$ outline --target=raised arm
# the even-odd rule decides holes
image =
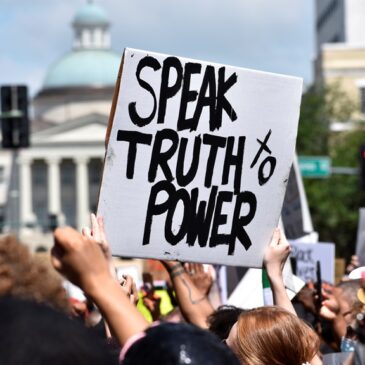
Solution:
[[[266,248],[264,258],[264,265],[267,271],[268,276],[273,294],[274,304],[285,309],[293,314],[297,316],[295,309],[287,294],[285,287],[283,276],[283,268],[291,250],[290,246],[282,230],[277,228],[274,232],[272,239],[268,247]],[[311,361],[311,365],[321,365],[322,362],[317,353]]]
[[[214,312],[214,309],[209,300],[206,293],[199,290],[193,282],[188,272],[180,262],[174,261],[164,261],[163,263],[169,273],[181,311],[187,321],[201,328],[208,328],[207,320],[208,316]],[[200,264],[189,264],[192,270],[200,270]]]
[[[287,294],[284,283],[283,274],[283,268],[291,250],[290,246],[283,232],[278,228],[274,231],[272,239],[268,247],[266,248],[264,258],[264,265],[266,269],[273,295],[274,304],[283,308],[296,315],[295,310]]]
[[[94,240],[89,237],[83,236],[75,230],[69,227],[60,229],[59,227],[54,233],[54,246],[52,250],[52,263],[55,268],[72,282],[80,287],[93,300],[100,310],[118,341],[122,345],[132,336],[143,331],[148,327],[148,323],[130,301],[128,297],[119,284],[111,274],[108,262],[105,257],[99,244]]]

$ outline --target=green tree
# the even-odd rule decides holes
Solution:
[[[359,148],[365,141],[365,130],[361,122],[356,122],[354,128],[347,132],[330,132],[330,121],[339,121],[345,123],[352,119],[356,106],[336,84],[332,88],[320,89],[311,86],[303,96],[297,143],[297,155],[328,155],[332,160],[332,166],[359,168]],[[360,189],[359,175],[340,175],[336,174],[324,179],[304,179],[304,183],[315,230],[319,232],[320,241],[327,241],[336,243],[336,256],[348,258],[353,254],[355,247],[358,219],[358,211],[365,203],[364,194]]]

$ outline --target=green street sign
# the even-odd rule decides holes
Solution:
[[[325,178],[331,176],[331,158],[324,156],[299,156],[298,161],[300,170],[303,177],[314,178]]]

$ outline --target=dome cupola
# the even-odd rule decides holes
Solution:
[[[72,24],[75,32],[74,45],[74,50],[85,49],[110,49],[110,35],[109,31],[110,23],[107,15],[104,9],[94,3],[93,0],[89,0],[76,14]]]
[[[72,25],[74,29],[74,36],[73,49],[50,67],[43,82],[43,90],[56,89],[73,87],[107,87],[114,86],[118,73],[120,61],[120,56],[110,49],[110,35],[109,31],[110,23],[107,14],[103,8],[95,4],[93,0],[88,0],[77,12],[73,20]]]

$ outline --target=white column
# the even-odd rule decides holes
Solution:
[[[76,205],[77,219],[77,226],[79,230],[86,226],[90,226],[89,217],[89,192],[88,169],[88,157],[78,157],[75,159],[76,165],[76,193],[77,201]]]
[[[27,223],[34,223],[34,215],[32,209],[32,182],[31,167],[32,159],[19,158],[20,180],[20,188],[19,186],[20,194],[20,226],[23,227]]]
[[[61,200],[60,177],[60,163],[61,159],[57,157],[53,157],[51,158],[47,158],[46,161],[48,165],[48,212],[52,214],[60,215],[61,211]]]

